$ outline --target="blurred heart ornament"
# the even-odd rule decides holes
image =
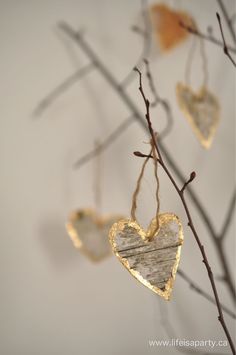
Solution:
[[[219,122],[220,106],[217,98],[210,92],[209,92],[205,86],[202,86],[199,92],[195,92],[188,86],[179,82],[176,87],[176,92],[177,98],[180,108],[189,122],[195,134],[200,142],[204,148],[209,148],[211,145]]]
[[[183,241],[183,232],[181,223],[179,219],[176,215],[169,213],[164,213],[159,215],[159,228],[153,236],[152,230],[155,229],[156,216],[151,222],[146,232],[135,220],[129,219],[123,219],[113,225],[109,233],[109,236],[113,251],[119,260],[134,277],[144,285],[165,299],[169,301],[172,290],[180,258],[181,248]]]
[[[69,222],[66,224],[66,228],[69,235],[75,247],[81,250],[81,252],[87,256],[91,261],[96,262],[102,260],[111,254],[111,247],[109,241],[109,231],[114,222],[116,222],[123,217],[117,215],[104,217],[99,216],[94,210],[90,209],[81,209],[72,213],[69,218]]]
[[[172,49],[184,41],[189,35],[188,31],[187,31],[182,27],[180,25],[181,22],[189,26],[194,27],[194,21],[190,15],[185,12],[181,11],[176,11],[172,9],[165,4],[159,3],[161,4],[155,4],[151,6],[150,10],[150,14],[152,22],[152,26],[161,50],[164,52]]]

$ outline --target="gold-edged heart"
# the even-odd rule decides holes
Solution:
[[[94,210],[90,209],[81,209],[72,213],[69,218],[69,222],[66,224],[66,228],[69,235],[75,247],[81,250],[91,261],[95,262],[100,261],[111,254],[111,247],[109,241],[109,231],[114,222],[116,222],[122,218],[121,216],[112,216],[102,217],[98,215]]]
[[[170,8],[164,4],[156,4],[151,6],[150,11],[151,18],[152,22],[152,26],[157,38],[159,44],[162,51],[166,51],[173,48],[185,40],[190,34],[184,28],[180,26],[180,21],[186,25],[193,27],[195,26],[193,20],[186,12],[180,11],[176,11]]]
[[[153,219],[146,232],[136,221],[129,219],[123,219],[113,225],[109,233],[109,237],[113,252],[117,256],[120,261],[133,276],[144,285],[165,299],[169,301],[180,258],[181,248],[183,241],[183,231],[181,223],[179,219],[176,215],[169,213],[159,214],[159,229],[153,238],[149,237],[150,233],[149,228],[153,226],[156,222],[156,218]]]
[[[185,116],[189,122],[195,134],[200,142],[204,148],[209,148],[211,145],[219,122],[220,106],[218,101],[216,97],[203,86],[197,93],[193,92],[191,88],[179,82],[176,87],[176,92],[177,98],[179,105]]]

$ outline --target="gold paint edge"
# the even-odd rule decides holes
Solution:
[[[77,220],[79,218],[78,214],[83,212],[83,215],[90,216],[94,222],[95,223],[99,226],[101,224],[105,224],[111,218],[116,218],[116,215],[113,215],[99,216],[96,212],[96,211],[90,208],[85,208],[83,209],[73,210],[69,216],[69,221],[65,225],[67,232],[75,248],[80,250],[82,254],[89,258],[93,263],[97,263],[103,260],[112,255],[112,251],[111,249],[104,255],[100,257],[96,257],[92,254],[89,251],[84,245],[79,235],[73,226],[73,222]],[[117,215],[118,220],[122,218],[120,215]],[[108,233],[108,237],[109,239],[109,235]]]
[[[166,291],[163,291],[157,287],[152,285],[149,281],[145,280],[138,271],[131,269],[128,260],[124,258],[122,258],[116,250],[115,236],[118,231],[122,231],[127,224],[135,229],[143,240],[143,237],[146,233],[144,229],[138,224],[138,222],[131,219],[123,219],[113,224],[110,230],[109,234],[109,238],[112,248],[113,253],[115,254],[118,259],[125,267],[131,274],[134,278],[150,289],[157,294],[162,297],[166,300],[170,300],[171,295],[173,288],[174,280],[175,280],[178,267],[180,261],[181,249],[184,240],[183,229],[182,225],[178,216],[172,213],[164,213],[159,215],[160,223],[162,222],[162,219],[168,222],[174,219],[177,223],[179,227],[178,238],[180,243],[177,250],[176,256],[176,260],[172,270],[172,275],[166,283]]]

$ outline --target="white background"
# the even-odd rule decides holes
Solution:
[[[76,69],[87,62],[85,56],[73,47],[63,40],[55,25],[62,19],[74,26],[85,30],[87,39],[119,82],[132,69],[142,46],[140,38],[130,30],[131,25],[140,21],[140,1],[76,0],[0,0],[0,99],[0,156],[1,160],[0,179],[1,216],[0,257],[0,355],[88,355],[93,354],[110,355],[133,354],[140,355],[152,353],[169,354],[178,353],[174,348],[149,348],[148,341],[152,339],[168,339],[161,322],[160,306],[176,331],[176,337],[183,339],[202,339],[223,340],[225,337],[218,321],[215,307],[193,291],[179,276],[176,280],[172,300],[168,303],[134,280],[113,256],[94,266],[72,246],[64,227],[68,214],[75,208],[93,206],[93,162],[76,171],[71,168],[77,158],[91,149],[95,138],[103,140],[130,112],[98,73],[92,73],[65,93],[38,119],[32,119],[32,111],[42,98]],[[174,113],[174,127],[165,144],[187,177],[193,169],[198,173],[193,187],[207,210],[217,231],[221,228],[234,186],[235,114],[235,83],[234,68],[219,47],[205,42],[210,76],[209,87],[219,98],[221,105],[221,121],[212,147],[208,152],[202,149],[176,104],[175,85],[184,78],[184,67],[191,40],[165,55],[153,49],[151,57],[154,76],[160,95],[168,98]],[[131,154],[135,150],[148,151],[146,134],[138,124],[134,124],[103,154],[103,213],[120,213],[129,216],[132,193],[142,161]],[[178,214],[182,220],[185,232],[185,243],[182,251],[181,268],[210,294],[211,290],[198,248],[186,224],[186,219],[178,197],[165,176],[160,172],[161,188],[161,210]],[[219,10],[215,1],[173,1],[177,9],[187,9],[196,19],[203,32],[208,25],[212,25],[216,36],[220,36],[215,14]],[[148,223],[155,212],[154,187],[151,168],[145,178],[138,206],[140,222]],[[193,217],[216,276],[220,276],[220,268],[211,239],[197,212],[191,207]],[[235,266],[233,261],[235,256],[234,229],[232,224],[227,234],[226,247],[231,269]],[[195,59],[192,81],[196,89],[201,83],[201,67],[199,53]],[[137,88],[137,79],[128,90],[140,109],[144,110]],[[153,120],[156,131],[161,129],[164,116],[160,109],[153,111]],[[218,281],[220,297],[231,309],[232,304],[225,287]],[[234,1],[225,1],[229,10],[233,13]],[[226,315],[227,324],[233,333],[233,321]],[[217,348],[218,353],[230,351]]]

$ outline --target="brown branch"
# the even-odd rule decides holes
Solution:
[[[189,178],[184,184],[180,191],[181,191],[182,195],[183,194],[187,186],[195,179],[196,175],[197,174],[193,171],[190,175]]]
[[[189,285],[191,289],[195,291],[206,299],[210,302],[214,304],[215,304],[215,299],[206,292],[203,290],[194,282],[192,280],[189,276],[187,276],[183,270],[179,269],[178,268],[178,273],[184,281],[186,281]],[[222,310],[230,316],[231,318],[236,319],[236,314],[226,306],[225,305],[221,303]]]
[[[210,42],[218,46],[223,47],[224,47],[224,43],[221,40],[217,39],[210,34],[205,34],[200,31],[196,28],[183,23],[184,22],[180,22],[180,26],[186,30],[190,33],[194,35]],[[229,45],[227,45],[228,50],[234,53],[236,53],[236,48]]]
[[[224,252],[222,252],[223,248],[223,245],[217,240],[216,240],[218,236],[215,233],[212,237],[215,245],[217,249],[218,255],[220,259],[222,267],[223,267],[224,275],[221,279],[225,281],[226,282],[230,292],[232,296],[233,301],[235,302],[236,297],[235,293],[235,289],[233,279],[232,279],[228,264],[226,260],[226,257]],[[156,90],[152,75],[151,74],[149,64],[147,60],[145,59],[144,61],[146,65],[146,75],[148,80],[149,86],[154,97],[155,98],[154,103],[158,102],[159,98]],[[183,193],[185,189],[190,182],[194,179],[196,175],[194,171],[188,181],[184,183],[182,190]],[[230,222],[232,217],[230,214],[230,210],[229,208],[225,223],[229,223],[226,225],[230,225]],[[171,111],[167,101],[163,101],[167,106],[168,110],[169,110],[171,114]],[[225,230],[225,232],[224,236],[226,234],[227,230]],[[149,105],[152,106],[152,104]],[[228,215],[229,219],[227,217]]]
[[[145,57],[149,57],[150,52],[151,48],[151,26],[149,17],[147,11],[147,0],[141,0],[141,11],[144,25],[144,29],[142,30],[138,27],[137,26],[133,26],[133,30],[143,36],[143,47],[140,55],[136,63],[136,66],[140,66],[142,64],[144,56]],[[135,77],[132,69],[122,81],[120,85],[122,88],[126,88],[132,81]]]
[[[163,303],[159,302],[160,307],[161,323],[170,341],[172,341],[172,339],[180,339],[180,336],[176,334],[171,322],[169,321],[168,314],[168,309],[166,306],[164,311],[163,307]],[[179,346],[178,346],[174,348],[176,349],[175,350],[183,354],[191,354],[208,355],[212,355],[214,353],[200,350],[191,349]],[[213,352],[217,355],[227,355],[227,353],[221,353],[223,352],[217,353],[219,352]]]
[[[132,153],[134,154],[134,155],[138,157],[146,158],[150,158],[154,159],[153,155],[149,154],[145,154],[138,151],[136,151]],[[158,159],[157,160],[158,162]]]
[[[150,116],[150,102],[145,96],[143,89],[142,82],[142,74],[139,69],[135,68],[139,75],[139,90],[143,98],[145,105],[146,109],[146,113],[145,115],[150,135],[157,153],[159,159],[159,163],[163,169],[173,186],[179,196],[181,201],[188,220],[188,225],[190,228],[202,256],[204,265],[205,265],[211,286],[213,292],[218,313],[218,319],[224,331],[230,346],[233,355],[235,355],[235,349],[233,341],[227,326],[225,322],[223,313],[217,290],[214,279],[214,276],[206,254],[205,249],[201,241],[196,229],[187,203],[185,199],[184,193],[182,192],[165,162],[162,156],[156,139],[155,138],[155,134],[152,126],[152,122]]]
[[[63,22],[59,26],[62,31],[66,33],[68,37],[72,39],[88,57],[93,63],[96,63],[96,68],[107,82],[133,114],[140,125],[146,130],[147,130],[146,124],[141,114],[135,104],[131,99],[127,92],[124,91],[113,75],[102,62],[88,44],[79,33],[75,31],[67,24]],[[216,243],[217,234],[207,212],[194,191],[189,186],[188,193],[205,226],[209,233],[209,235],[212,239],[223,270],[227,286],[234,302],[236,298],[234,284],[231,276],[226,258],[222,250]],[[185,179],[184,175],[179,168],[168,151],[163,142],[159,140],[159,146],[163,156],[170,167],[171,167],[179,181],[183,184],[185,183]]]
[[[169,104],[167,100],[160,97],[157,92],[153,79],[152,75],[151,75],[149,63],[147,59],[145,57],[144,61],[146,68],[146,74],[149,84],[150,89],[154,97],[154,101],[150,104],[152,108],[153,107],[154,107],[158,104],[160,104],[166,114],[167,122],[166,129],[161,133],[162,138],[169,134],[173,125],[173,118],[171,109]]]
[[[68,88],[79,80],[81,79],[93,69],[96,67],[93,65],[95,64],[91,63],[86,66],[78,70],[74,73],[68,77],[55,88],[41,100],[33,112],[33,116],[36,117],[40,116],[57,98],[65,92]]]
[[[228,47],[226,43],[223,31],[221,20],[219,13],[216,13],[217,18],[219,25],[222,38],[224,46],[223,45],[223,50],[225,54],[229,59],[236,68],[236,63],[233,58],[229,52]]]
[[[222,0],[217,0],[219,7],[220,7],[223,14],[228,27],[230,33],[233,40],[234,44],[236,44],[236,34],[233,27],[232,22],[229,16]]]
[[[227,234],[228,229],[230,225],[230,223],[233,217],[236,203],[236,190],[235,188],[230,202],[224,223],[218,238],[219,239],[222,241],[225,237]]]

